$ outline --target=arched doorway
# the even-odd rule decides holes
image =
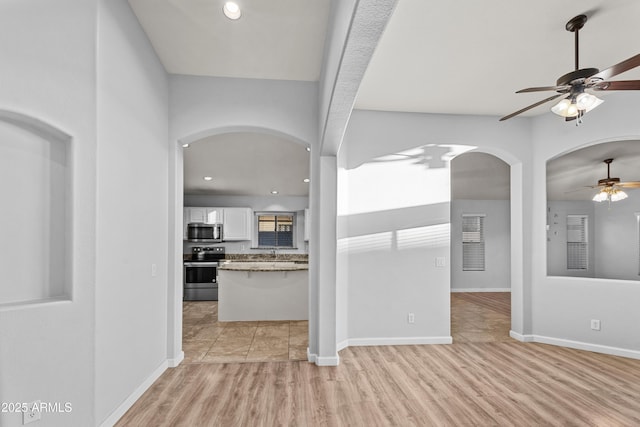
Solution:
[[[239,260],[252,259],[261,260],[276,251],[280,258],[300,260],[308,256],[308,238],[304,238],[305,212],[309,205],[309,152],[306,144],[276,132],[252,129],[226,129],[222,131],[206,132],[180,141],[182,157],[182,180],[184,192],[181,196],[185,212],[207,207],[224,213],[225,221],[230,211],[248,212],[250,235],[230,237],[227,227],[224,241],[219,243],[182,242],[182,255],[188,257],[194,249],[211,248],[225,248],[226,257]],[[271,321],[221,321],[217,296],[201,298],[187,297],[184,302],[177,301],[183,321],[182,345],[186,362],[225,362],[303,360],[307,357],[308,335],[308,321],[299,319]],[[292,216],[292,241],[290,247],[266,248],[253,236],[257,227],[254,221],[258,212],[264,213],[275,212]],[[185,222],[190,221],[185,213]],[[307,297],[304,302],[308,306]]]
[[[510,166],[496,156],[482,152],[472,151],[458,156],[451,161],[451,333],[454,343],[506,341],[510,339],[511,321],[511,233]]]

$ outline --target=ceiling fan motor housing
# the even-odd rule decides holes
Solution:
[[[614,177],[615,178],[610,178],[600,179],[598,182],[598,186],[612,186],[616,184],[620,183],[620,178]]]
[[[558,78],[556,85],[558,86],[574,84],[583,84],[587,78],[599,73],[599,69],[595,68],[585,68],[570,72]]]

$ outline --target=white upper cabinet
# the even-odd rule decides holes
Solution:
[[[186,224],[191,223],[205,223],[210,224],[219,223],[223,223],[224,217],[224,209],[220,208],[200,207],[189,207],[184,209],[184,221]]]
[[[184,239],[187,239],[187,225],[194,222],[212,224],[219,223],[223,224],[223,240],[228,241],[238,241],[251,240],[252,234],[253,214],[251,208],[244,208],[226,207],[222,208],[206,207],[185,207],[183,213],[184,217]]]
[[[240,241],[251,240],[252,236],[252,229],[253,217],[251,208],[224,208],[223,236],[223,240],[228,241]]]

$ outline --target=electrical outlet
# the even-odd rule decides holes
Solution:
[[[409,312],[407,316],[407,321],[409,324],[413,324],[415,322],[415,318],[414,313],[410,312]]]
[[[40,410],[41,402],[40,400],[28,404],[27,410],[23,412],[23,425],[25,425],[37,421],[41,419],[41,414]]]
[[[153,263],[151,265],[151,276],[153,277],[157,277],[157,264]]]
[[[594,319],[592,319],[591,322],[591,329],[596,331],[600,331],[601,329],[601,324],[600,320]]]
[[[436,257],[435,259],[435,263],[436,267],[445,267],[446,265],[446,258],[444,257]]]

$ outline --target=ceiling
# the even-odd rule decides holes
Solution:
[[[604,69],[640,52],[639,0],[540,0],[533,2],[498,0],[462,0],[450,1],[398,0],[396,8],[376,49],[359,88],[355,108],[391,111],[504,116],[554,93],[515,94],[516,90],[527,87],[553,85],[559,76],[574,69],[574,37],[563,27],[571,17],[585,12],[590,18],[580,33],[580,66]],[[128,0],[167,71],[175,74],[266,79],[317,81],[321,71],[330,5],[333,0],[239,0],[244,15],[237,21],[228,20],[222,13],[223,0]],[[244,133],[213,136],[185,150],[185,193],[268,194],[276,185],[282,195],[308,195],[308,185],[299,181],[308,175],[308,153],[296,143],[266,135]],[[597,180],[606,169],[598,164],[605,157],[621,157],[613,166],[621,178],[634,175],[622,158],[635,155],[629,145],[627,151],[609,155],[604,152],[588,151],[573,154],[553,173],[554,161],[549,168],[558,180],[551,190],[586,185]],[[475,161],[465,162],[460,157],[457,169],[462,175],[472,177],[475,183],[498,178],[499,186],[481,185],[487,198],[497,198],[506,190],[504,179],[487,176],[487,171],[496,172],[493,156],[481,155]],[[527,111],[528,116],[548,113],[551,103]],[[632,70],[613,79],[640,79],[640,70]],[[201,180],[205,174],[213,174],[215,180],[208,184]],[[587,197],[578,192],[551,197]],[[267,159],[280,166],[266,171]],[[282,158],[284,152],[293,157]]]
[[[527,94],[514,94],[516,90],[528,87],[554,85],[558,77],[574,69],[574,34],[565,30],[565,24],[572,17],[585,12],[590,18],[580,33],[580,68],[606,68],[640,52],[640,26],[636,23],[640,12],[640,2],[636,0],[547,0],[527,1],[486,0],[480,1],[466,0],[446,1],[400,0],[375,52],[359,89],[356,108],[364,109],[437,113],[492,115],[503,116],[554,94],[550,92]],[[640,79],[640,70],[632,70],[613,79]],[[547,114],[552,104],[546,104],[530,111],[527,115]]]
[[[302,180],[309,177],[309,153],[303,145],[283,138],[266,134],[242,132],[217,135],[200,140],[183,149],[184,157],[184,194],[205,194],[259,196],[270,196],[272,190],[277,190],[280,196],[308,196],[310,185]],[[204,181],[203,176],[212,176],[212,181]]]
[[[131,6],[166,70],[171,74],[265,79],[317,81],[320,75],[329,11],[330,0],[236,0],[243,10],[241,18],[234,21],[225,17],[221,11],[226,0],[128,0]]]

